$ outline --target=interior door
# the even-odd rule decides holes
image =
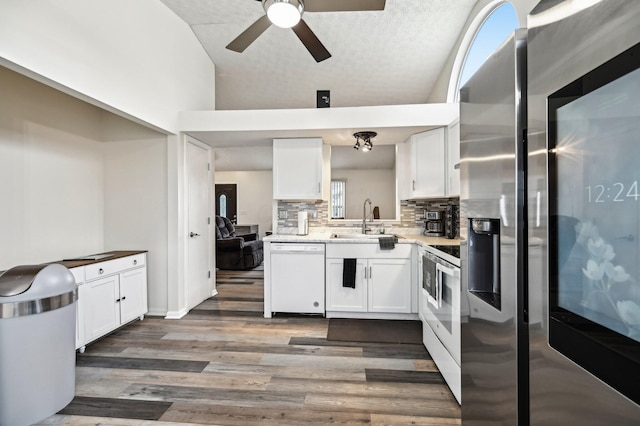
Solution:
[[[206,299],[211,295],[210,282],[210,262],[212,249],[210,227],[210,175],[209,164],[210,150],[190,142],[187,145],[187,198],[188,202],[187,255],[187,308],[191,309]]]
[[[237,184],[215,184],[216,210],[216,215],[222,216],[228,218],[232,223],[237,224]]]

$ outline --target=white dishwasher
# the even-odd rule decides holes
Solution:
[[[272,243],[270,256],[271,268],[271,311],[285,313],[302,313],[325,314],[325,243]]]

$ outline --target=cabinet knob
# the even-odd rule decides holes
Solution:
[[[133,261],[133,265],[137,265],[137,261],[135,258]]]
[[[103,274],[104,273],[104,269],[102,268],[100,268],[98,272],[100,273],[98,274]]]

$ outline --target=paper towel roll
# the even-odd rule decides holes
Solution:
[[[308,233],[308,213],[305,211],[301,211],[299,212],[298,213],[298,235],[307,235]]]

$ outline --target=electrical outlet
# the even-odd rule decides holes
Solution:
[[[279,219],[287,219],[288,217],[288,211],[284,210],[280,211],[279,212]]]

